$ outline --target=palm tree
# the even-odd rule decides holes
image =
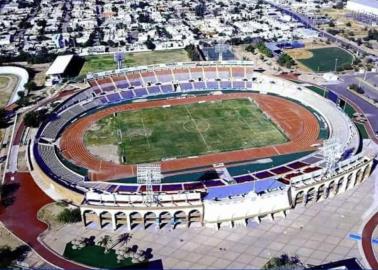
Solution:
[[[112,242],[112,240],[110,236],[109,235],[105,235],[99,240],[98,245],[100,245],[100,246],[105,248],[104,253],[108,253],[109,251],[109,246]]]

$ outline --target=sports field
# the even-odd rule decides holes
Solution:
[[[126,53],[125,58],[124,67],[139,66],[155,64],[164,63],[170,63],[183,62],[190,61],[186,51],[183,49],[178,49],[174,50],[154,51],[131,53]],[[85,58],[85,62],[80,74],[81,75],[87,74],[89,72],[97,72],[101,71],[112,70],[116,68],[113,54],[108,54],[104,55],[99,55],[89,56]]]
[[[251,99],[232,99],[230,100],[219,100],[211,102],[153,108],[134,111],[127,111],[101,119],[85,133],[84,141],[87,146],[102,145],[118,145],[119,156],[123,157],[123,162],[130,164],[158,161],[169,158],[195,156],[204,154],[213,153],[285,143],[288,139],[271,120],[267,118]]]
[[[353,60],[353,55],[344,50],[337,47],[327,47],[325,48],[320,48],[314,49],[304,50],[304,52],[308,52],[306,56],[301,59],[297,58],[295,59],[310,69],[315,72],[329,72],[335,70],[336,62],[337,58],[337,68],[339,68],[352,64]]]

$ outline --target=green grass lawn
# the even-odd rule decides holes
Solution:
[[[190,61],[186,51],[183,49],[174,49],[176,50],[153,51],[133,53],[127,53],[125,58],[124,67],[139,66],[155,64],[166,63],[170,63],[183,62]],[[116,64],[114,62],[113,54],[109,54],[105,55],[100,55],[88,56],[80,73],[81,76],[90,72],[97,72],[101,71],[112,70],[116,68]]]
[[[65,248],[63,256],[73,261],[90,266],[98,268],[108,269],[115,268],[125,268],[134,265],[131,261],[131,258],[127,258],[119,263],[117,261],[117,256],[114,250],[110,250],[106,255],[104,252],[104,248],[99,246],[91,245],[93,246],[87,246],[79,250],[72,249],[72,244],[68,243]],[[145,266],[144,264],[140,267]]]
[[[313,56],[308,59],[299,59],[297,60],[315,72],[329,72],[335,70],[335,63],[337,57],[337,67],[339,68],[348,65],[352,64],[353,60],[353,55],[344,50],[337,47],[328,47],[326,48],[311,49],[308,51],[312,52]]]
[[[166,108],[155,108],[118,113],[116,117],[110,116],[100,119],[94,128],[87,131],[83,139],[88,146],[109,144],[118,145],[119,155],[126,157],[126,162],[131,164],[158,161],[167,158],[195,156],[204,154],[256,147],[260,147],[272,144],[281,144],[287,142],[286,136],[261,111],[251,100],[247,99],[228,100],[175,106]]]
[[[324,89],[314,86],[307,86],[309,87],[305,87],[307,88],[324,97],[326,92],[325,91]]]
[[[6,87],[8,85],[9,79],[7,76],[0,76],[0,89]]]

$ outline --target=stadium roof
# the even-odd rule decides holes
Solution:
[[[64,56],[59,56],[55,59],[53,63],[49,68],[46,73],[46,75],[56,75],[63,74],[71,61],[73,57],[73,55],[62,55]]]
[[[245,183],[227,186],[215,187],[208,188],[208,193],[204,199],[211,200],[217,198],[219,199],[242,194],[255,190],[256,194],[270,189],[276,189],[285,186],[283,183],[278,181],[274,179],[266,179],[264,180],[256,180],[255,183],[253,181]]]
[[[361,5],[363,5],[374,8],[378,8],[378,0],[348,0],[351,2],[357,3]]]

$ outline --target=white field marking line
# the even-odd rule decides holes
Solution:
[[[205,139],[203,135],[200,131],[198,127],[196,122],[192,116],[189,110],[186,105],[184,106],[191,120],[194,124],[196,128],[197,131],[201,137],[209,152],[211,150]]]
[[[239,111],[234,108],[232,108],[237,114],[239,117],[238,116],[238,121],[246,125],[251,131],[252,135],[255,135],[255,133],[253,129],[249,124],[248,122],[241,118],[243,117],[241,116]],[[258,122],[257,120],[256,122]],[[260,125],[260,122],[259,123]]]
[[[141,121],[143,126],[144,134],[146,135],[144,135],[148,144],[148,147],[151,148],[147,134],[146,129],[144,123],[143,117],[141,117]]]

